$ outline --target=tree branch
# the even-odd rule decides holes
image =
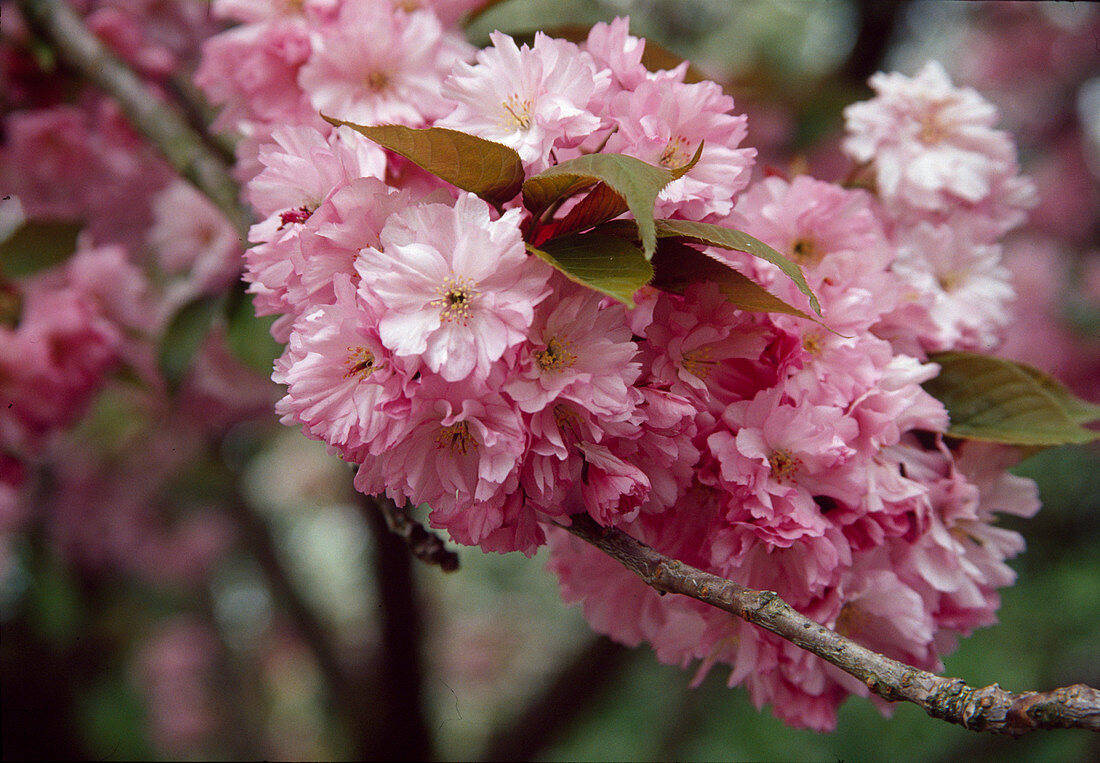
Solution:
[[[116,100],[134,128],[161,152],[173,167],[216,203],[244,239],[252,220],[238,200],[238,188],[223,160],[208,148],[203,140],[178,112],[168,106],[124,63],[115,56],[86,26],[74,10],[63,0],[18,0],[18,5],[32,29],[55,49],[63,61]]]
[[[453,572],[459,568],[459,556],[446,546],[444,541],[410,517],[402,508],[398,508],[393,501],[385,497],[371,496],[363,496],[364,504],[381,514],[389,531],[403,540],[412,554],[426,564],[439,566],[444,572]]]
[[[726,611],[767,630],[816,655],[864,682],[870,690],[889,701],[909,701],[921,707],[930,715],[962,726],[970,730],[1001,733],[1017,736],[1037,729],[1080,728],[1100,733],[1100,690],[1079,684],[1046,692],[1010,693],[996,684],[980,688],[969,687],[962,679],[941,677],[886,657],[832,631],[800,614],[773,592],[753,590],[672,559],[618,529],[601,527],[585,513],[572,516],[572,525],[563,528],[616,559],[658,592],[681,594]]]

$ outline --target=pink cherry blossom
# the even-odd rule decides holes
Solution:
[[[273,380],[287,386],[287,394],[275,408],[287,424],[300,423],[307,435],[325,442],[344,453],[353,455],[362,451],[377,453],[385,449],[404,429],[396,424],[409,406],[403,396],[403,372],[378,338],[377,320],[372,311],[358,296],[349,276],[340,273],[335,280],[335,301],[303,316],[294,324],[285,354],[277,361]]]
[[[521,348],[517,377],[505,383],[504,390],[525,412],[534,413],[560,399],[580,403],[587,410],[605,419],[623,420],[637,402],[630,389],[640,372],[639,363],[632,361],[637,352],[622,305],[605,305],[603,296],[597,292],[565,284],[557,279],[556,301],[542,303],[530,331],[530,340]]]
[[[942,65],[930,60],[913,78],[897,73],[872,75],[871,84],[877,94],[874,99],[845,108],[848,136],[843,147],[859,162],[874,162],[878,189],[887,203],[897,201],[922,209],[943,210],[953,198],[974,204],[989,196],[996,176],[1015,173],[1015,153],[1011,138],[1006,133],[992,129],[998,118],[997,110],[973,89],[954,87]]]
[[[444,84],[444,94],[458,104],[452,112],[436,122],[436,126],[460,130],[510,146],[518,152],[529,172],[546,169],[552,149],[574,147],[603,126],[603,120],[589,109],[590,102],[599,99],[609,86],[610,73],[598,69],[590,56],[573,43],[536,33],[533,47],[517,45],[510,36],[495,31],[491,36],[493,46],[478,52],[476,64],[459,64]]]
[[[686,175],[665,186],[658,198],[657,212],[660,217],[681,217],[694,220],[708,220],[713,216],[724,217],[732,210],[735,197],[749,182],[749,174],[756,152],[754,148],[737,148],[747,133],[746,117],[732,114],[734,103],[713,81],[688,84],[666,78],[646,80],[612,97],[607,108],[607,116],[617,129],[608,139],[605,151],[622,153],[668,169],[678,169],[688,164],[701,144],[706,143],[699,161]]]
[[[520,210],[510,210],[497,220],[491,220],[489,205],[471,194],[462,194],[453,206],[443,203],[428,203],[412,206],[390,217],[380,234],[381,249],[365,248],[356,265],[365,298],[377,306],[380,314],[379,330],[383,344],[399,357],[418,358],[426,367],[453,382],[472,375],[484,379],[506,350],[522,342],[533,319],[535,306],[548,295],[549,266],[527,256],[519,229]]]
[[[361,124],[396,123],[417,126],[426,124],[450,111],[453,104],[440,94],[439,83],[455,63],[469,57],[472,50],[456,32],[443,29],[438,19],[429,11],[399,12],[391,9],[388,3],[375,0],[352,0],[343,4],[332,22],[314,30],[311,35],[312,55],[299,71],[298,81],[314,108],[328,116]]]

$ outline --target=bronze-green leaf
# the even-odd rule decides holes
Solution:
[[[748,253],[761,258],[778,266],[798,287],[809,299],[811,307],[820,315],[820,304],[806,282],[800,267],[766,244],[743,232],[712,224],[681,220],[657,220],[656,224],[657,236],[662,237],[677,237],[697,243]]]
[[[555,202],[594,185],[600,181],[622,198],[627,208],[634,216],[646,260],[651,258],[655,248],[654,206],[659,193],[667,184],[688,172],[698,161],[704,147],[701,143],[693,158],[688,164],[672,170],[652,165],[635,158],[619,154],[591,154],[564,161],[524,181],[522,188],[525,205],[536,217]]]
[[[933,354],[930,359],[942,366],[939,375],[922,385],[928,392],[943,402],[949,412],[951,423],[948,434],[956,437],[1025,446],[1052,446],[1072,443],[1081,444],[1100,438],[1100,432],[1084,428],[1081,424],[1100,419],[1100,407],[1077,398],[1057,380],[1033,367],[1000,358],[963,352]]]
[[[36,221],[25,221],[17,230],[0,244],[0,275],[9,278],[17,278],[31,275],[40,270],[60,264],[75,252],[79,233],[83,227],[82,223],[70,221]]]
[[[348,126],[376,143],[405,157],[424,169],[459,188],[473,193],[495,205],[500,205],[514,198],[519,192],[524,179],[522,162],[518,153],[510,147],[458,131],[438,127],[412,128],[396,125],[364,126],[322,115],[330,124]]]
[[[562,237],[546,242],[540,249],[528,245],[528,250],[553,266],[571,280],[612,297],[632,308],[634,307],[633,295],[640,288],[648,283],[653,277],[653,267],[640,250],[630,242],[618,237],[588,233]]]
[[[754,312],[783,313],[816,321],[813,317],[787,303],[733,268],[681,241],[673,239],[659,240],[653,262],[655,274],[652,284],[661,289],[680,292],[695,282],[717,282],[721,291],[732,304],[745,311]]]

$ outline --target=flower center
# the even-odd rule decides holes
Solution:
[[[445,322],[459,321],[465,326],[472,313],[471,306],[476,294],[476,282],[464,276],[456,278],[447,276],[441,285],[436,288],[439,297],[431,301],[430,305],[441,308],[441,319]]]
[[[538,366],[542,371],[560,371],[575,364],[577,357],[566,348],[572,344],[567,337],[560,339],[555,335],[549,341],[545,349],[535,352],[535,359]]]
[[[769,455],[768,460],[773,478],[778,482],[793,481],[795,475],[801,465],[801,460],[785,449],[776,449]]]
[[[955,291],[965,283],[967,276],[965,272],[958,270],[952,270],[938,275],[937,280],[941,288],[946,292],[950,293]]]
[[[303,205],[298,208],[285,211],[280,214],[280,225],[278,230],[283,230],[288,224],[300,224],[306,222],[312,214],[314,209],[307,205]]]
[[[477,449],[478,443],[470,432],[466,421],[461,421],[454,424],[441,428],[435,440],[437,449],[449,448],[452,455],[466,455],[470,449]]]
[[[374,354],[368,349],[362,346],[347,347],[348,356],[344,363],[347,368],[344,376],[349,379],[355,377],[362,381],[379,369]]]
[[[581,429],[583,422],[581,417],[575,410],[568,406],[563,404],[556,404],[553,409],[553,414],[555,422],[564,439],[568,443],[573,443],[581,440]]]
[[[704,345],[684,353],[681,360],[681,365],[686,371],[704,381],[718,361],[711,359],[711,346]]]
[[[681,167],[687,164],[691,160],[691,155],[688,149],[688,141],[684,136],[678,135],[670,139],[659,158],[659,164],[667,169],[673,169]]]
[[[505,126],[525,130],[529,129],[531,125],[531,119],[532,99],[522,99],[516,94],[511,94],[501,105],[508,116],[504,118],[504,122]]]
[[[819,249],[813,240],[808,238],[799,238],[791,245],[791,259],[800,265],[815,265],[821,261],[825,253]]]
[[[943,124],[939,117],[938,108],[925,115],[920,122],[921,127],[918,135],[918,139],[927,146],[933,146],[943,141],[948,136],[948,130]]]
[[[386,90],[390,84],[391,78],[389,73],[385,71],[371,71],[365,76],[363,81],[366,89],[373,93],[380,93]]]
[[[820,355],[822,351],[822,345],[823,337],[819,332],[812,331],[804,335],[802,339],[802,345],[805,351],[812,355]]]

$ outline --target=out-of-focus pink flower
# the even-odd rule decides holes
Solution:
[[[159,266],[164,274],[181,278],[182,288],[176,298],[191,298],[200,294],[221,293],[240,277],[242,246],[236,230],[216,207],[190,184],[182,180],[176,180],[159,194],[153,202],[154,223],[149,232],[149,243],[156,253]]]
[[[218,645],[217,636],[208,625],[192,618],[180,616],[161,625],[150,637],[135,661],[135,680],[147,696],[153,741],[163,753],[169,756],[182,755],[201,749],[220,724],[213,686]]]
[[[944,211],[957,202],[978,203],[993,191],[995,178],[1016,173],[1015,152],[1012,140],[1006,133],[993,129],[998,117],[996,109],[973,89],[954,87],[941,64],[930,60],[913,78],[897,73],[877,73],[869,80],[877,95],[872,100],[847,106],[845,113],[848,134],[843,147],[858,162],[873,162],[878,192],[888,204],[900,203],[923,210]]]

